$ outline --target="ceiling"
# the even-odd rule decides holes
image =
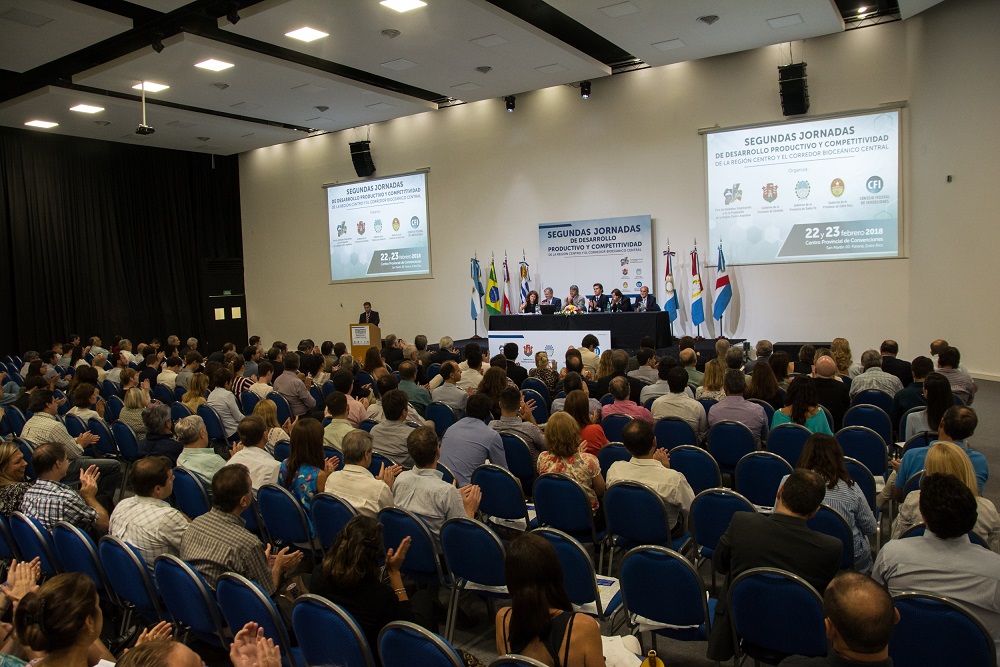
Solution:
[[[37,131],[225,155],[460,104],[600,78],[625,72],[825,35],[910,16],[942,0],[487,0],[425,0],[427,5],[402,13],[371,0],[0,0],[0,125],[21,128],[34,119],[58,124]],[[309,43],[285,34],[306,26],[328,34]],[[170,86],[160,92],[147,91],[144,122],[140,86],[142,80]],[[194,67],[209,58],[232,66],[218,71]],[[80,103],[103,109],[92,114],[69,110]],[[156,130],[150,134],[135,134],[140,122]]]

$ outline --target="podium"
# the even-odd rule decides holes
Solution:
[[[364,361],[365,354],[370,347],[375,347],[381,350],[381,335],[379,327],[373,324],[368,323],[364,324],[352,324],[349,328],[349,338],[351,342],[350,351],[356,362],[361,363]]]

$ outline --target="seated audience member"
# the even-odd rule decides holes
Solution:
[[[790,384],[785,400],[785,407],[775,411],[771,424],[772,428],[785,423],[793,423],[805,426],[811,433],[822,433],[834,435],[825,413],[819,405],[812,377],[806,376],[799,376],[794,378]]]
[[[276,592],[284,575],[294,569],[302,559],[304,551],[289,552],[288,545],[272,556],[270,544],[265,550],[258,537],[246,530],[241,515],[252,503],[252,486],[249,472],[242,464],[223,468],[212,480],[213,505],[210,511],[194,519],[184,533],[179,557],[200,573],[208,585],[214,589],[220,576],[228,571],[243,575],[258,585],[270,596]]]
[[[461,379],[456,383],[458,387],[464,390],[469,389],[477,389],[483,378],[484,371],[483,364],[483,353],[481,348],[478,343],[473,342],[466,345],[464,349],[464,360],[467,365],[467,369],[462,371]]]
[[[612,373],[600,379],[599,378],[597,396],[602,397],[609,392],[609,386],[611,381],[617,377],[624,377],[628,383],[629,387],[629,399],[636,403],[640,402],[641,391],[646,386],[646,382],[634,377],[628,377],[627,373],[628,359],[628,354],[623,350],[617,349],[612,351],[611,356]]]
[[[586,376],[588,372],[590,378],[596,378],[599,361],[599,356],[595,351],[599,344],[598,338],[592,334],[586,334],[582,340],[579,350],[583,367],[583,374]]]
[[[20,510],[24,494],[32,484],[25,480],[25,474],[27,467],[27,462],[19,448],[13,441],[0,442],[0,515],[9,518],[12,513]]]
[[[705,410],[701,403],[687,395],[688,375],[682,367],[676,366],[668,370],[666,380],[670,391],[653,402],[651,411],[653,419],[657,421],[669,417],[676,417],[682,419],[691,427],[699,442],[703,442],[708,430],[708,422]]]
[[[881,391],[891,397],[903,389],[903,385],[898,378],[882,370],[881,365],[882,358],[877,350],[867,350],[862,355],[861,361],[862,373],[852,379],[849,391],[852,398],[862,391],[873,390]]]
[[[399,388],[399,383],[395,375],[384,369],[376,369],[374,376],[379,396],[383,396],[390,391]],[[366,419],[378,422],[384,421],[384,411],[381,404],[381,399],[373,396],[370,400],[366,414]],[[407,421],[419,425],[434,425],[422,417],[411,402],[408,406],[408,412]]]
[[[685,532],[686,519],[695,495],[684,475],[670,468],[669,454],[666,449],[656,449],[653,429],[646,423],[639,421],[633,421],[625,426],[622,436],[624,445],[633,457],[628,461],[616,461],[609,469],[606,483],[609,488],[617,482],[631,481],[646,485],[662,498],[667,508],[667,518],[673,536],[678,537]]]
[[[564,366],[559,375],[555,388],[556,395],[561,392],[568,393],[568,390],[564,386],[565,377],[570,373],[574,372],[579,374],[587,385],[590,393],[596,393],[597,389],[597,383],[592,379],[587,379],[591,372],[584,370],[580,351],[574,348],[570,348],[566,350]]]
[[[529,377],[533,377],[538,379],[544,383],[550,394],[554,394],[559,375],[550,367],[550,361],[548,355],[543,351],[535,353],[535,368],[528,370]]]
[[[461,355],[453,349],[454,342],[451,337],[445,336],[439,340],[439,349],[431,354],[431,363],[443,364],[448,361],[453,361],[457,363],[461,361]]]
[[[697,370],[698,356],[696,350],[692,347],[681,349],[679,355],[679,361],[688,375],[689,383],[694,383],[698,388],[703,384],[704,372]]]
[[[755,358],[747,362],[744,366],[744,371],[751,375],[759,365],[766,365],[773,351],[773,343],[765,339],[760,339],[755,346]]]
[[[105,408],[105,403],[101,397],[98,389],[92,384],[86,382],[76,385],[72,395],[73,407],[66,413],[79,417],[86,425],[91,418],[103,420]]]
[[[394,334],[388,334],[385,339],[385,346],[381,352],[381,356],[390,370],[395,370],[404,357],[403,350],[405,343]]]
[[[263,357],[263,350],[257,345],[248,345],[243,349],[242,354],[244,361],[244,377],[251,378],[255,377],[259,375],[259,362]]]
[[[746,400],[742,397],[745,390],[745,375],[740,371],[730,369],[725,372],[724,379],[726,397],[712,407],[708,414],[708,424],[709,428],[722,421],[737,421],[748,427],[753,437],[756,448],[760,449],[761,440],[765,437],[768,431],[768,424],[764,408],[758,404]]]
[[[335,391],[326,396],[326,409],[331,419],[330,423],[324,427],[324,446],[329,446],[340,450],[343,438],[356,428],[347,420],[348,410],[347,398],[343,393]]]
[[[664,355],[657,363],[657,380],[651,384],[644,386],[640,393],[640,404],[644,404],[651,399],[655,399],[670,393],[670,388],[667,376],[670,370],[675,367],[679,367],[679,362],[668,355]],[[688,390],[689,394],[692,398],[694,394]]]
[[[409,454],[414,462],[414,468],[399,474],[393,486],[394,506],[412,513],[421,519],[435,537],[439,537],[442,525],[449,519],[464,516],[474,518],[482,497],[480,487],[457,480],[458,486],[443,481],[443,473],[436,468],[441,456],[442,449],[434,430],[429,427],[420,427],[413,430],[408,439]]]
[[[528,371],[516,363],[519,355],[519,349],[517,343],[509,342],[504,345],[503,350],[503,354],[505,358],[506,374],[514,383],[519,388],[523,382],[528,376]]]
[[[816,347],[808,344],[800,347],[797,360],[789,364],[789,374],[808,375],[812,373],[812,366],[815,359]]]
[[[580,429],[581,450],[595,456],[609,442],[603,429],[597,421],[599,417],[596,412],[589,412],[589,400],[585,392],[581,390],[573,390],[567,397],[564,405],[563,412],[571,416],[577,423]]]
[[[439,377],[443,378],[443,383],[432,391],[432,401],[442,403],[456,411],[464,410],[469,397],[473,391],[464,389],[458,386],[458,382],[463,376],[458,364],[452,361],[447,361],[440,367]]]
[[[362,421],[366,420],[367,414],[368,399],[358,400],[352,394],[354,387],[354,376],[352,372],[343,368],[332,375],[331,381],[334,383],[334,389],[342,393],[347,397],[348,407],[348,420],[353,426],[358,427]]]
[[[252,486],[255,491],[265,485],[278,483],[280,464],[273,456],[266,451],[266,436],[267,428],[263,420],[259,416],[251,415],[241,420],[237,431],[242,448],[234,453],[226,465],[242,464],[247,468],[251,476]]]
[[[285,350],[277,345],[272,344],[272,346],[267,350],[266,357],[267,361],[271,364],[274,378],[278,377],[284,371],[283,360]],[[280,341],[275,341],[276,343],[280,343]],[[283,342],[281,345],[285,345]]]
[[[210,485],[214,476],[225,464],[226,460],[217,454],[213,448],[209,448],[209,440],[207,430],[203,419],[195,414],[178,420],[175,426],[175,438],[184,447],[177,459],[177,465],[199,476],[206,486]]]
[[[183,394],[181,402],[195,415],[199,407],[207,402],[207,397],[209,389],[209,377],[204,373],[197,373],[190,377],[187,387],[187,391]]]
[[[273,391],[271,384],[273,373],[273,367],[271,363],[267,361],[262,361],[258,363],[257,377],[257,381],[250,385],[249,390],[256,394],[261,400],[266,399],[267,395]]]
[[[143,421],[142,416],[144,409],[151,404],[147,395],[141,389],[133,388],[125,392],[124,404],[119,413],[118,420],[132,428],[138,440],[145,439],[147,435],[147,430]]]
[[[504,567],[505,578],[511,599],[511,605],[498,610],[495,620],[495,642],[498,655],[514,654],[527,656],[542,663],[566,667],[570,665],[601,665],[605,664],[600,625],[595,619],[583,613],[576,613],[566,591],[561,563],[554,546],[545,539],[531,533],[523,533],[511,542],[506,554]]]
[[[207,400],[207,405],[215,409],[221,420],[221,425],[228,440],[233,440],[236,434],[239,423],[244,417],[237,400],[232,391],[234,376],[229,370],[222,368],[214,373],[214,384]]]
[[[201,354],[196,351],[187,352],[183,357],[184,361],[184,365],[183,369],[179,371],[175,380],[175,386],[179,386],[187,389],[191,378],[200,371],[203,360]]]
[[[490,422],[490,427],[501,433],[512,433],[518,435],[525,441],[533,461],[536,461],[539,454],[544,448],[544,437],[536,422],[528,405],[524,402],[522,394],[514,387],[507,386],[501,393],[499,402],[501,413],[500,419]]]
[[[275,446],[280,442],[286,441],[290,440],[290,435],[293,425],[291,418],[287,418],[285,424],[279,424],[277,420],[277,407],[275,403],[269,399],[261,399],[254,407],[253,414],[261,418],[264,422],[267,433],[265,448],[268,453],[273,455]]]
[[[481,394],[488,396],[491,403],[491,412],[494,417],[499,417],[499,400],[501,392],[508,387],[516,388],[511,381],[507,378],[506,373],[503,367],[502,355],[496,355],[501,358],[497,360],[500,365],[491,365],[484,373],[482,381],[476,391]]]
[[[166,359],[166,366],[164,370],[160,372],[157,378],[157,383],[165,386],[173,393],[176,386],[176,379],[179,371],[182,367],[182,362],[180,358],[175,355]]]
[[[168,458],[172,466],[177,465],[177,460],[184,447],[173,437],[173,426],[169,406],[156,402],[142,410],[142,419],[147,433],[146,437],[138,442],[139,455],[143,457],[152,456],[164,456]]]
[[[606,485],[596,456],[583,451],[580,445],[581,436],[578,422],[566,412],[560,412],[552,415],[546,424],[545,435],[546,451],[541,453],[537,461],[537,470],[539,474],[550,473],[565,473],[581,484],[590,501],[592,511],[596,512],[599,507],[599,499],[604,496]]]
[[[147,346],[143,364],[139,365],[139,375],[138,377],[140,385],[153,388],[157,385],[159,372],[160,362],[162,357],[162,353],[158,354],[149,346]]]
[[[414,337],[414,347],[416,348],[417,354],[418,365],[426,369],[431,363],[432,352],[427,348],[428,340],[426,335],[420,334]]]
[[[849,387],[838,373],[836,362],[831,356],[818,356],[814,366],[813,384],[819,405],[826,407],[831,413],[834,423],[829,425],[834,431],[838,431],[842,427],[844,415],[850,406]]]
[[[628,377],[637,379],[647,384],[655,383],[659,379],[657,370],[658,362],[655,352],[652,348],[644,347],[638,351],[636,358],[638,365],[636,369],[631,370],[627,373]]]
[[[323,430],[320,422],[311,418],[304,418],[297,421],[291,433],[289,458],[282,462],[279,471],[279,484],[292,493],[302,506],[308,516],[311,511],[311,502],[320,489],[324,489],[328,475],[336,469],[339,463],[336,457],[325,458],[323,447]]]
[[[790,382],[789,371],[789,356],[786,352],[778,350],[772,353],[768,361],[774,374],[779,387],[782,391],[786,391]]]
[[[609,392],[614,399],[613,403],[602,408],[602,419],[612,415],[623,415],[628,417],[645,421],[651,425],[653,424],[653,418],[649,410],[629,399],[630,389],[627,378],[617,376],[609,384]]]
[[[10,382],[4,386],[4,398],[3,405],[11,405],[19,409],[22,413],[26,413],[30,404],[31,397],[34,392],[39,389],[50,389],[48,384],[41,376],[33,376],[24,379],[23,387],[19,387],[15,382]],[[66,400],[65,398],[59,402],[60,404]],[[14,385],[10,388],[8,385]]]
[[[188,519],[178,510],[171,506],[168,501],[173,492],[174,476],[170,460],[163,456],[151,456],[138,460],[131,470],[130,475],[135,495],[122,500],[111,514],[109,533],[135,547],[148,567],[152,568],[157,557],[163,554],[179,555],[183,536],[189,525]]]
[[[922,397],[926,409],[910,413],[907,417],[902,435],[903,440],[908,440],[918,434],[924,432],[933,432],[943,416],[945,411],[955,405],[950,382],[943,374],[932,372],[924,379]]]
[[[421,417],[425,416],[426,407],[432,402],[431,394],[423,387],[417,384],[418,367],[415,362],[409,360],[405,360],[399,364],[399,383],[398,388],[407,395],[409,403],[414,407]]]
[[[881,362],[881,366],[882,370],[898,378],[904,388],[910,384],[913,380],[911,363],[897,358],[899,347],[897,342],[893,340],[884,340],[880,346]]]
[[[297,417],[306,415],[313,416],[312,412],[316,407],[316,400],[311,394],[309,390],[312,385],[312,377],[306,376],[305,381],[298,378],[298,373],[300,361],[298,354],[291,352],[284,357],[284,369],[281,375],[273,379],[273,390],[284,397],[288,403],[293,417]]]
[[[894,595],[907,591],[918,591],[946,597],[966,607],[983,624],[1000,650],[1000,600],[996,594],[1000,585],[1000,555],[972,543],[966,534],[976,526],[978,506],[975,496],[962,480],[951,475],[937,473],[924,476],[920,488],[919,509],[927,530],[922,537],[892,540],[882,546],[876,558],[872,577]]]
[[[894,428],[898,428],[902,417],[908,410],[926,405],[924,394],[925,380],[933,370],[933,362],[929,357],[919,356],[913,359],[911,366],[914,381],[908,385],[894,396],[892,405],[889,415]]]
[[[339,470],[329,473],[323,490],[349,502],[359,514],[375,518],[380,510],[393,507],[393,486],[396,476],[403,471],[401,466],[386,467],[382,465],[376,477],[369,471],[372,461],[373,444],[372,435],[359,429],[346,433],[342,442],[342,450],[344,457],[344,466]]]
[[[35,444],[57,443],[62,445],[69,460],[69,466],[61,480],[69,485],[77,481],[82,470],[89,470],[95,466],[100,474],[94,477],[97,487],[97,497],[105,508],[112,508],[114,494],[118,487],[121,479],[121,470],[120,463],[111,459],[84,457],[84,448],[94,444],[100,439],[88,430],[75,439],[70,435],[57,415],[59,401],[55,398],[51,390],[38,388],[33,392],[28,408],[34,413],[22,429],[21,437]]]
[[[980,536],[994,552],[1000,552],[1000,517],[993,502],[980,496],[974,469],[969,458],[960,446],[947,442],[937,442],[929,448],[924,463],[924,476],[939,473],[955,476],[967,486],[976,498],[977,506],[977,520],[972,532]],[[923,522],[919,509],[920,489],[918,488],[907,495],[892,526],[892,539],[900,538],[909,528]]]
[[[121,384],[121,380],[120,376],[122,371],[128,367],[129,361],[123,352],[113,356],[114,367],[106,373],[105,379],[117,384]],[[68,381],[65,385],[68,386]]]
[[[938,356],[937,372],[945,376],[950,382],[953,393],[967,405],[971,405],[979,388],[970,375],[960,367],[960,353],[957,348],[949,346],[941,350]]]
[[[851,478],[845,466],[843,451],[834,436],[815,432],[807,440],[796,465],[800,468],[812,470],[824,478],[826,487],[823,503],[833,508],[843,516],[852,530],[854,550],[854,569],[867,574],[871,572],[872,562],[871,548],[868,537],[876,533],[877,525],[875,517],[862,490]]]
[[[466,407],[466,416],[455,423],[447,430],[441,443],[441,462],[451,470],[460,486],[464,486],[470,483],[472,472],[489,459],[491,463],[506,468],[507,463],[501,438],[499,434],[488,426],[487,422],[492,419],[490,398],[482,394],[475,394],[469,398]]]
[[[845,571],[834,577],[823,595],[826,633],[828,640],[828,654],[824,657],[810,657],[794,656],[787,658],[779,664],[783,667],[818,667],[829,666],[852,667],[892,667],[888,646],[895,624],[899,619],[899,612],[895,609],[890,594],[869,576],[855,572]]]
[[[398,388],[388,392],[380,398],[384,414],[384,420],[372,428],[371,433],[374,450],[406,468],[412,467],[413,463],[409,456],[406,444],[408,437],[414,427],[406,422],[409,410],[408,396]]]
[[[744,363],[745,357],[742,348],[736,347],[731,347],[726,351],[725,362],[727,368],[742,371],[744,370]],[[749,383],[750,379],[748,375],[745,382]],[[811,371],[811,364],[810,366],[810,373]]]
[[[726,397],[726,393],[724,389],[724,382],[726,367],[721,359],[717,358],[709,361],[706,365],[701,386],[698,387],[695,394],[695,399],[713,399],[720,402]]]
[[[97,499],[97,483],[100,473],[95,465],[80,471],[78,477],[80,485],[78,493],[64,483],[70,464],[65,447],[57,443],[40,444],[34,451],[32,461],[37,480],[26,492],[22,500],[21,511],[26,515],[36,520],[46,529],[50,531],[61,521],[66,521],[96,538],[107,532],[109,523],[108,512]]]
[[[725,364],[726,357],[731,346],[731,344],[729,340],[725,338],[718,338],[715,342],[715,346],[716,358]]]
[[[757,399],[766,402],[776,410],[780,409],[784,403],[782,394],[769,363],[757,364],[757,372],[750,376],[744,396],[747,399]]]
[[[563,390],[568,395],[575,391],[582,391],[588,398],[588,412],[592,413],[596,412],[599,418],[603,407],[598,399],[591,397],[588,384],[578,372],[568,372],[562,382]],[[563,410],[566,398],[557,398],[553,400],[549,413],[552,413]]]
[[[245,361],[242,355],[235,352],[228,352],[225,357],[224,366],[233,376],[232,391],[236,398],[238,403],[240,403],[243,392],[249,390],[255,381],[245,375]]]
[[[727,590],[734,579],[747,570],[758,567],[775,567],[799,575],[818,591],[824,590],[838,571],[843,548],[841,541],[837,538],[810,530],[805,522],[818,511],[826,493],[823,476],[809,470],[795,469],[779,489],[774,512],[769,515],[747,512],[738,512],[734,514],[713,555],[713,567],[726,577],[715,611],[707,656],[710,660],[723,661],[732,658],[734,645],[727,600]],[[733,372],[742,378],[741,373]]]
[[[427,589],[416,592],[411,600],[403,583],[400,571],[410,544],[410,538],[406,537],[396,548],[384,549],[381,524],[370,516],[356,516],[346,524],[325,556],[321,566],[312,571],[309,590],[312,594],[320,596],[344,608],[357,623],[370,646],[378,646],[378,634],[386,624],[395,621],[415,622],[434,633],[438,632],[432,597]],[[382,582],[382,560],[387,582]]]
[[[938,427],[938,441],[951,442],[961,447],[969,458],[975,471],[980,494],[989,478],[989,468],[987,458],[981,453],[971,449],[966,441],[973,436],[979,421],[974,410],[967,407],[952,406],[946,410]],[[896,471],[893,491],[897,500],[903,500],[902,492],[908,479],[913,475],[924,469],[924,464],[929,448],[930,447],[913,447],[904,454],[901,460],[891,462]],[[886,486],[893,481],[891,477]]]

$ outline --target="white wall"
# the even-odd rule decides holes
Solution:
[[[787,62],[788,45],[595,79],[591,99],[580,100],[578,89],[564,86],[517,95],[517,112],[508,115],[499,99],[464,105],[374,125],[370,128],[374,160],[382,176],[428,167],[434,279],[330,285],[323,183],[355,180],[347,144],[361,137],[358,129],[243,153],[240,164],[249,329],[266,340],[343,339],[366,299],[381,311],[383,334],[467,337],[474,333],[469,314],[469,258],[476,251],[487,272],[490,253],[507,251],[515,266],[523,247],[538,284],[537,225],[546,222],[650,213],[653,217],[657,276],[663,276],[661,251],[669,238],[680,259],[675,266],[681,296],[687,293],[690,242],[697,236],[706,261],[707,240],[704,145],[697,129],[781,120],[776,67]],[[912,19],[793,44],[794,59],[807,61],[812,114],[840,113],[904,99],[904,242],[909,259],[732,267],[736,296],[724,334],[752,339],[807,340],[846,336],[859,354],[888,337],[899,340],[903,358],[925,354],[930,339],[944,337],[964,351],[963,363],[975,371],[1000,375],[1000,363],[983,346],[986,332],[996,328],[998,308],[989,300],[997,278],[996,259],[1000,233],[995,226],[998,134],[992,123],[1000,102],[996,69],[1000,48],[990,28],[1000,22],[1000,4],[989,0],[950,0]],[[714,284],[714,269],[702,269],[705,285]]]

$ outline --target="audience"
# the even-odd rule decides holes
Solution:
[[[667,377],[670,370],[675,367],[679,367],[678,361],[666,355],[659,360],[657,367],[657,378],[654,382],[643,387],[640,393],[640,403],[644,405],[651,399],[656,399],[670,393],[669,383]],[[689,396],[693,397],[694,393],[689,389],[685,389]],[[690,382],[690,378],[685,383],[685,388]]]
[[[918,356],[911,362],[911,370],[913,377],[913,381],[894,396],[893,401],[889,415],[893,425],[894,429],[898,429],[902,416],[911,409],[926,405],[924,394],[925,380],[933,370],[933,362],[930,358],[923,356]]]
[[[9,517],[14,511],[20,511],[24,495],[31,485],[25,478],[27,463],[19,447],[14,442],[0,442],[0,516]]]
[[[273,391],[271,384],[273,373],[273,367],[271,363],[267,361],[262,361],[258,364],[257,381],[252,384],[248,389],[258,396],[262,400],[266,399],[268,394]]]
[[[225,465],[226,461],[213,449],[208,447],[209,440],[206,426],[202,418],[196,415],[191,415],[178,421],[175,427],[175,436],[178,442],[183,448],[177,459],[177,465],[198,476],[206,485],[210,485],[215,474]]]
[[[98,388],[92,384],[85,382],[76,386],[72,394],[73,407],[69,409],[68,414],[78,417],[86,424],[93,418],[103,420],[106,405],[101,397]]]
[[[281,463],[279,471],[280,484],[291,493],[303,507],[308,517],[311,510],[311,500],[320,489],[324,489],[328,475],[335,470],[339,462],[335,457],[325,458],[323,447],[323,429],[320,422],[311,418],[304,418],[297,421],[291,432],[289,457]]]
[[[980,452],[970,449],[966,441],[972,437],[978,424],[978,419],[974,409],[966,407],[952,406],[946,410],[938,427],[938,441],[951,442],[962,447],[969,458],[975,471],[980,494],[989,477],[989,467],[986,457]],[[924,469],[924,462],[929,448],[925,446],[910,448],[900,460],[891,461],[896,470],[895,483],[893,491],[897,500],[902,500],[906,481],[913,475]],[[888,480],[885,486],[891,486]]]
[[[953,393],[967,405],[971,405],[979,388],[969,374],[960,367],[960,352],[956,347],[947,346],[940,350],[937,361],[937,372],[945,376],[950,382]]]
[[[643,420],[652,425],[654,421],[651,411],[629,399],[630,391],[628,379],[618,375],[609,382],[609,392],[614,399],[613,403],[602,408],[602,418],[616,414],[623,415],[630,418]]]
[[[211,392],[208,397],[207,404],[214,409],[221,419],[221,425],[227,439],[231,440],[235,438],[238,426],[243,417],[238,401],[232,391],[234,379],[233,373],[224,368],[220,368],[212,375]]]
[[[500,433],[512,433],[519,436],[526,444],[533,461],[537,461],[538,454],[544,450],[544,437],[535,420],[530,406],[526,404],[521,393],[516,387],[507,386],[500,394],[499,404],[501,415],[499,419],[490,422],[489,426]]]
[[[578,421],[564,411],[552,415],[546,425],[545,434],[546,451],[541,453],[537,461],[537,470],[539,474],[552,473],[564,473],[580,483],[590,502],[592,511],[597,511],[599,507],[599,499],[604,496],[606,486],[597,457],[592,454],[585,452],[581,446],[581,435]]]
[[[590,406],[587,394],[582,390],[575,390],[570,392],[565,401],[563,411],[576,421],[580,429],[580,438],[582,442],[581,450],[595,456],[609,442],[603,429],[598,422],[600,416],[597,411],[588,412]]]
[[[333,391],[326,398],[326,411],[330,418],[330,423],[324,427],[324,446],[340,449],[343,438],[355,428],[347,418],[348,412],[348,406],[347,397],[341,392]]]
[[[572,371],[567,372],[562,382],[562,390],[568,395],[575,391],[582,391],[586,396],[588,400],[587,412],[596,413],[599,418],[602,413],[602,406],[599,400],[591,396],[588,384],[578,372]],[[563,411],[566,398],[557,398],[552,401],[550,412]]]
[[[265,485],[278,483],[280,465],[282,464],[266,451],[266,434],[267,428],[262,418],[251,414],[240,421],[237,431],[242,449],[233,448],[235,452],[225,465],[243,464],[248,470],[251,476],[252,486],[254,491]]]
[[[413,463],[409,456],[407,449],[407,439],[414,427],[407,422],[409,409],[408,396],[401,390],[395,389],[388,392],[381,397],[381,403],[385,419],[371,429],[371,435],[375,451],[406,468],[412,467]]]
[[[648,384],[654,383],[659,379],[657,370],[658,366],[658,360],[656,356],[655,350],[649,347],[641,347],[636,356],[637,368],[629,371],[628,376]]]
[[[535,368],[528,370],[528,376],[536,378],[543,382],[551,394],[555,392],[557,381],[558,383],[558,375],[550,366],[550,359],[545,351],[540,351],[535,354]]]
[[[782,393],[770,365],[766,363],[756,365],[756,370],[751,376],[744,394],[745,399],[755,399],[766,402],[776,410],[780,409],[784,404]]]
[[[761,405],[748,401],[742,397],[745,391],[745,377],[741,370],[728,369],[724,374],[725,390],[725,398],[710,408],[708,415],[708,424],[709,428],[722,421],[734,421],[744,424],[750,431],[757,449],[760,449],[762,439],[766,438],[768,426],[765,410]]]
[[[451,361],[445,361],[440,368],[438,378],[442,379],[441,385],[433,389],[432,396],[432,401],[443,403],[457,412],[465,409],[469,396],[475,391],[461,388],[458,384],[462,377],[462,372],[458,363]]]
[[[373,441],[371,434],[359,429],[349,431],[344,437],[341,444],[344,457],[344,465],[341,469],[328,474],[323,490],[347,501],[359,514],[373,518],[383,509],[393,507],[393,487],[396,476],[402,472],[402,467],[398,465],[387,467],[381,465],[376,477],[369,471],[372,464]]]
[[[267,437],[265,447],[269,454],[273,455],[275,446],[280,442],[287,441],[290,439],[290,433],[293,427],[293,423],[291,418],[287,418],[285,424],[280,424],[277,420],[277,406],[271,399],[261,399],[254,407],[253,414],[260,417],[264,421],[267,432]]]
[[[309,391],[312,386],[312,378],[307,375],[304,381],[298,377],[300,362],[299,355],[293,351],[284,356],[283,372],[273,380],[273,391],[283,396],[288,403],[292,417],[304,416],[308,413],[313,416],[312,412],[317,406],[316,400]]]
[[[882,370],[881,366],[882,358],[879,352],[873,349],[863,352],[861,360],[862,372],[852,380],[849,391],[852,398],[862,391],[875,390],[880,391],[891,397],[903,389],[903,385],[897,377]]]
[[[798,376],[791,381],[785,400],[785,407],[775,411],[771,423],[771,429],[786,423],[792,423],[802,425],[813,433],[824,433],[832,436],[833,432],[825,413],[819,405],[816,391],[813,379],[808,376]]]
[[[744,371],[752,375],[759,367],[767,365],[770,357],[773,351],[773,345],[771,341],[764,339],[760,339],[755,346],[755,358],[745,363]]]
[[[922,394],[922,404],[926,406],[925,410],[912,412],[907,416],[902,435],[903,439],[907,440],[920,433],[934,431],[946,411],[951,407],[955,405],[950,382],[947,377],[939,373],[931,372],[924,378]]]
[[[70,464],[65,447],[57,443],[49,443],[38,446],[33,452],[32,461],[37,480],[25,493],[22,500],[21,511],[26,515],[38,521],[42,527],[50,531],[61,521],[65,521],[92,535],[96,539],[107,532],[109,524],[108,512],[97,499],[99,471],[95,464],[79,472],[79,488],[76,492],[64,483]]]
[[[893,340],[884,340],[880,346],[881,362],[881,366],[882,370],[898,378],[904,388],[908,386],[912,383],[914,379],[910,362],[903,360],[897,358],[899,347],[898,343]]]
[[[494,464],[507,468],[507,463],[501,437],[498,433],[486,424],[492,419],[490,398],[482,394],[475,394],[469,398],[466,408],[466,416],[458,421],[447,430],[441,443],[441,461],[454,475],[459,486],[464,486],[470,483],[472,472],[488,459]]]
[[[676,366],[667,371],[666,379],[670,392],[658,398],[652,403],[652,418],[657,421],[670,417],[679,418],[686,422],[691,428],[699,442],[703,442],[708,430],[706,412],[701,403],[686,394],[689,378],[688,374],[682,367]]]
[[[183,536],[190,522],[181,512],[170,505],[168,501],[173,493],[174,476],[171,462],[166,456],[148,456],[136,462],[129,473],[135,495],[121,501],[110,516],[109,534],[128,543],[137,551],[149,568],[153,567],[155,559],[162,554],[179,555]]]
[[[135,433],[138,441],[146,438],[148,433],[142,417],[144,409],[150,405],[148,397],[141,389],[131,388],[125,394],[123,407],[119,413],[118,420],[131,427]]]
[[[417,384],[418,368],[416,362],[409,360],[405,360],[399,364],[399,383],[398,388],[405,393],[408,398],[409,403],[414,407],[421,417],[425,416],[426,408],[432,401],[430,392],[425,388]]]
[[[720,358],[710,360],[706,365],[702,383],[697,389],[695,395],[695,399],[712,399],[720,402],[725,399],[726,395],[724,388],[724,383],[726,367],[724,363]]]
[[[335,390],[341,392],[347,397],[348,407],[348,421],[355,427],[360,426],[360,423],[366,419],[367,413],[368,399],[359,400],[352,395],[354,388],[354,376],[350,370],[345,370],[342,365],[342,369],[334,373],[331,379]]]
[[[818,403],[829,410],[834,423],[830,425],[835,432],[842,427],[844,414],[850,407],[851,400],[848,386],[838,373],[836,363],[832,357],[824,355],[817,357],[814,367],[813,385]],[[899,423],[897,418],[894,423]]]
[[[192,375],[188,381],[187,390],[183,395],[181,400],[182,404],[190,410],[193,415],[197,413],[199,407],[207,402],[207,397],[209,386],[209,379],[207,375],[199,372]]]
[[[517,343],[509,342],[504,345],[503,350],[503,354],[505,358],[505,367],[506,375],[512,380],[516,387],[520,387],[521,385],[528,376],[528,371],[516,363],[519,355],[519,349]]]

